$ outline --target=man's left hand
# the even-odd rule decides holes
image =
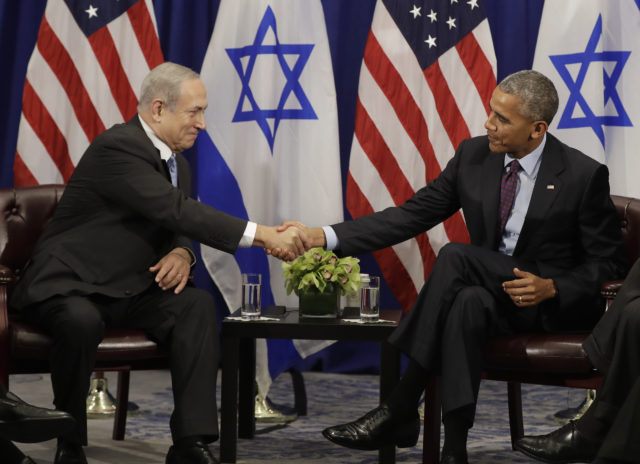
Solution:
[[[557,293],[555,285],[552,279],[545,279],[529,272],[519,270],[518,268],[514,268],[514,273],[517,278],[503,283],[503,289],[510,297],[516,306],[520,307],[524,307],[537,305],[546,300],[555,297]]]
[[[162,290],[167,290],[175,287],[174,292],[176,294],[180,293],[187,284],[190,273],[190,265],[191,258],[188,252],[182,248],[175,248],[153,266],[148,269],[156,274],[155,280]]]

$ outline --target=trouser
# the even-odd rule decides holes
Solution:
[[[173,440],[197,434],[209,443],[218,437],[216,389],[219,344],[216,315],[212,297],[207,292],[188,286],[178,295],[171,290],[163,291],[154,285],[145,292],[132,298],[120,299],[96,295],[88,296],[57,296],[24,310],[25,317],[33,323],[40,325],[51,334],[53,341],[50,357],[51,377],[56,408],[70,413],[76,420],[76,427],[61,437],[74,443],[87,444],[86,400],[91,374],[94,368],[97,348],[103,337],[105,327],[116,327],[141,329],[168,352],[174,400],[174,409],[169,422]]]
[[[535,264],[493,251],[471,245],[451,243],[441,249],[429,277],[412,308],[388,340],[431,373],[441,375],[442,408],[444,414],[464,406],[474,405],[468,409],[470,425],[473,422],[488,336],[541,329],[539,310],[537,306],[517,308],[502,288],[503,282],[515,279],[513,272],[514,267],[536,274],[538,270]]]
[[[597,368],[606,374],[591,412],[593,417],[609,424],[616,422],[634,422],[635,431],[640,427],[640,385],[638,381],[640,377],[640,260],[634,264],[616,298],[583,345],[590,359]],[[614,449],[611,445],[606,448],[603,444],[604,449]],[[623,433],[620,438],[627,436]]]

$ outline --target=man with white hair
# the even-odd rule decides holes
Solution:
[[[291,259],[304,251],[304,234],[295,228],[284,232],[228,215],[188,197],[191,190],[189,165],[180,152],[193,146],[199,131],[205,129],[206,90],[197,73],[175,63],[165,63],[153,69],[143,81],[138,112],[129,122],[113,126],[95,139],[83,155],[67,185],[51,222],[36,245],[32,258],[14,292],[11,302],[30,321],[43,327],[52,335],[51,366],[54,403],[58,409],[69,412],[78,424],[59,438],[55,464],[86,463],[82,445],[87,443],[85,399],[97,349],[105,327],[125,327],[141,329],[166,349],[169,359],[174,397],[174,409],[170,422],[173,443],[166,458],[167,464],[216,463],[206,444],[218,438],[216,387],[218,363],[218,333],[214,303],[209,293],[189,285],[189,276],[195,260],[190,239],[233,254],[238,247],[256,246],[285,249],[284,258]]]

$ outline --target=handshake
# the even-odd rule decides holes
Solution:
[[[285,221],[279,226],[268,226],[258,225],[253,245],[265,248],[267,253],[279,259],[286,261],[291,261],[311,248],[318,247],[323,247],[327,244],[324,232],[322,228],[309,228],[303,224],[295,221]]]

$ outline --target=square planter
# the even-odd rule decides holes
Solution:
[[[319,318],[335,318],[338,317],[340,301],[338,291],[330,293],[320,293],[316,294],[312,293],[304,294],[299,295],[299,313],[300,317]]]

